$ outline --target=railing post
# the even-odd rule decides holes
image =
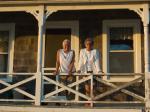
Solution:
[[[145,73],[145,102],[146,110],[149,110],[150,108],[150,75],[149,77],[150,74],[149,73]]]
[[[91,107],[93,107],[93,100],[94,96],[93,85],[94,84],[93,79],[93,75],[95,74],[91,74],[91,93],[90,91],[91,95]]]
[[[79,101],[79,95],[77,94],[75,94],[75,101]],[[79,76],[77,74],[76,76],[76,82],[80,81],[79,80]],[[79,91],[79,85],[76,85],[76,91]]]
[[[43,42],[42,41],[43,39],[45,21],[46,21],[44,12],[45,12],[44,6],[40,6],[37,18],[38,22],[38,45],[37,60],[37,68],[36,83],[36,94],[35,105],[40,105],[41,103],[42,98],[43,94],[43,87],[42,80],[43,82],[42,75],[42,48],[43,44],[42,46]]]
[[[35,105],[39,106],[40,104],[41,106],[42,94],[43,94],[42,89],[43,91],[42,86],[42,76],[41,72],[40,72],[36,74],[36,89],[35,93],[36,91],[35,96],[36,96],[35,99]]]

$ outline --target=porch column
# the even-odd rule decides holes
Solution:
[[[150,51],[149,46],[149,16],[150,16],[149,12],[150,14],[149,9],[149,5],[147,4],[145,4],[143,10],[143,17],[142,18],[144,30],[144,55],[145,69],[145,73],[149,72],[149,49]]]
[[[44,34],[44,28],[46,19],[45,18],[44,10],[44,6],[40,6],[37,18],[38,22],[38,44],[37,59],[37,68],[36,83],[36,94],[35,105],[40,105],[41,103],[42,98],[43,94],[43,87],[42,80],[43,82],[42,75],[42,43],[44,42],[42,42]]]
[[[149,82],[150,84],[149,80],[150,82],[149,66],[149,49],[150,51],[149,46],[149,16],[150,16],[149,12],[150,14],[149,9],[149,5],[147,4],[145,5],[144,6],[143,11],[142,22],[143,20],[144,34],[144,56],[145,70],[145,102],[146,110],[147,112],[150,108],[150,89]]]
[[[147,24],[143,24],[144,28],[144,55],[145,69],[145,73],[149,72],[149,49],[150,51],[149,46],[149,25]]]

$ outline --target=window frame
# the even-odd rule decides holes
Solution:
[[[9,35],[8,50],[8,55],[7,68],[7,72],[0,72],[1,73],[3,74],[8,73],[7,77],[5,78],[0,78],[2,80],[6,81],[7,82],[11,82],[12,80],[12,75],[9,75],[13,73],[13,66],[14,52],[14,46],[15,40],[14,42],[15,36],[15,23],[0,23],[0,31],[9,31]]]
[[[142,72],[141,55],[141,29],[140,20],[136,19],[127,19],[123,20],[104,20],[103,23],[103,27],[102,31],[103,29],[102,40],[102,46],[103,60],[102,58],[103,64],[103,70],[105,73],[109,73],[109,52],[116,52],[114,51],[110,51],[109,48],[109,29],[113,27],[132,27],[133,29],[133,45],[134,49],[131,51],[129,50],[129,52],[132,52],[133,50],[134,54],[134,73],[140,73]],[[127,52],[128,50],[124,51],[124,50],[121,51]],[[139,33],[136,33],[137,32]]]

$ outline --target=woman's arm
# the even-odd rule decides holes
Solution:
[[[83,63],[83,58],[82,54],[83,50],[81,48],[80,53],[78,65],[78,67],[77,71],[80,72],[81,72],[81,70]]]
[[[103,72],[101,71],[100,62],[100,54],[98,50],[96,50],[95,59],[95,64],[97,72]]]
[[[74,67],[75,57],[75,52],[73,50],[73,56],[71,62],[69,66],[69,75],[71,75],[73,67]]]
[[[54,73],[56,76],[58,74],[60,65],[59,54],[60,50],[57,51],[56,60],[56,71]]]

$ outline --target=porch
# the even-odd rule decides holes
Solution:
[[[31,52],[36,52],[31,55],[22,56],[22,60],[29,56],[32,59],[28,62],[28,67],[24,66],[20,67],[21,64],[16,61],[18,58],[19,53],[17,54],[18,50],[23,51],[27,50],[19,46],[20,41],[11,38],[9,48],[10,48],[9,52],[0,52],[3,55],[8,55],[8,69],[0,73],[1,78],[0,82],[1,86],[0,93],[0,102],[4,105],[0,105],[1,111],[19,111],[40,111],[50,111],[59,112],[63,110],[67,112],[74,110],[78,112],[87,109],[86,111],[95,111],[93,112],[102,111],[123,111],[140,112],[143,110],[149,110],[150,106],[149,85],[149,38],[149,3],[122,3],[116,4],[112,3],[84,4],[76,3],[76,7],[72,3],[60,4],[54,5],[50,3],[40,3],[36,2],[36,4],[28,2],[23,3],[19,2],[11,3],[6,7],[1,5],[8,5],[4,2],[1,2],[0,6],[1,18],[1,26],[0,30],[3,31],[3,28],[9,30],[11,35],[10,37],[20,38],[21,36],[25,38],[29,36],[28,34],[32,34],[35,38],[28,43],[24,42],[24,46],[26,46],[30,43],[27,49]],[[67,85],[63,84],[59,81],[59,77],[67,75],[62,73],[58,76],[54,76],[52,72],[55,68],[51,64],[49,65],[48,61],[54,61],[52,58],[48,60],[49,56],[55,55],[55,51],[49,55],[47,51],[52,49],[47,47],[51,41],[46,38],[47,32],[54,34],[58,31],[63,32],[62,34],[69,34],[72,46],[71,47],[75,50],[76,56],[76,60],[78,60],[79,50],[83,45],[82,37],[89,36],[84,33],[89,31],[96,26],[99,22],[95,22],[100,18],[93,19],[92,15],[88,22],[87,18],[89,14],[98,16],[103,15],[100,20],[100,25],[104,24],[105,26],[100,28],[102,37],[95,40],[97,42],[95,47],[99,49],[102,53],[102,58],[101,62],[102,66],[103,74],[72,74],[75,80],[71,83]],[[134,28],[130,31],[133,32],[132,45],[129,45],[132,49],[122,50],[110,50],[109,40],[108,31],[111,27],[116,28],[126,27],[127,29]],[[117,67],[125,66],[128,68],[121,69],[115,73],[115,69],[110,67],[114,64],[111,60],[115,59],[110,54],[121,56],[116,53],[123,53],[123,57],[129,57],[127,63],[122,62],[126,64],[119,63]],[[89,80],[91,87],[91,93],[89,96],[85,94],[83,85]],[[61,95],[61,92],[67,91],[71,93],[74,97],[74,98],[68,101],[66,97]],[[6,15],[12,14],[17,15],[21,15],[11,18],[3,19],[3,14]],[[89,26],[85,24],[87,23],[92,24],[90,20],[95,24],[89,29],[81,29],[83,27]],[[20,19],[23,14],[26,20],[25,24],[22,24]],[[116,18],[113,14],[119,15],[124,12],[120,18]],[[90,108],[88,108],[83,105],[90,102]],[[14,20],[18,26],[16,26],[10,22]],[[72,13],[73,13],[71,19],[66,17]],[[66,103],[70,105],[65,108],[62,108]],[[98,35],[94,31],[90,35]],[[37,43],[37,46],[32,47],[33,43]],[[95,88],[94,83],[100,85]],[[130,14],[127,17],[123,14]],[[12,30],[15,26],[17,30]],[[11,60],[15,60],[13,65]],[[105,18],[107,21],[102,22]],[[61,43],[56,41],[55,44]],[[15,45],[16,51],[13,50]],[[114,20],[110,20],[112,16]],[[13,32],[17,32],[16,36]],[[57,106],[58,102],[61,106]],[[42,105],[46,103],[46,107]],[[60,17],[66,18],[64,20]],[[82,18],[78,18],[79,15]],[[24,69],[25,67],[30,69]],[[107,109],[111,107],[111,110]],[[86,22],[82,22],[86,20]],[[5,24],[10,23],[12,24]]]

